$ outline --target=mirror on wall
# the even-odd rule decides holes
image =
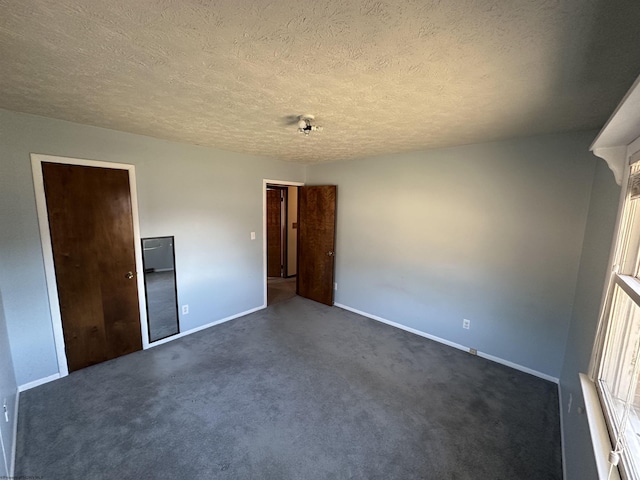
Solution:
[[[179,333],[179,325],[175,269],[174,236],[167,237],[142,238],[144,275],[149,333],[149,341],[153,342]]]

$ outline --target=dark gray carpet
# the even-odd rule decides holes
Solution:
[[[286,278],[269,277],[267,280],[267,304],[270,305],[288,300],[296,295],[296,277]]]
[[[561,479],[561,464],[557,390],[554,384],[342,310],[295,297],[267,309],[160,346],[88,368],[21,394],[18,433],[16,475],[37,475],[49,479],[400,479]]]

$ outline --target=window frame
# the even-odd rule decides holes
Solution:
[[[621,406],[617,405],[607,387],[604,378],[604,372],[610,354],[619,368],[625,365],[617,355],[619,353],[610,340],[618,326],[617,321],[628,321],[627,317],[623,320],[612,315],[617,286],[624,295],[624,299],[628,299],[640,310],[640,281],[636,277],[614,273],[611,284],[607,297],[607,303],[605,311],[605,317],[608,321],[603,347],[600,352],[598,371],[594,378],[596,391],[604,419],[608,435],[610,451],[615,449],[618,436],[625,433],[621,433],[618,425],[623,423],[619,410]],[[630,453],[633,453],[633,458],[640,460],[640,449],[632,447],[633,442],[629,442],[620,456],[619,473],[621,478],[631,480],[639,479],[640,475],[637,468],[637,462],[633,462],[630,457]],[[629,429],[629,425],[621,425],[625,430]],[[627,347],[629,342],[624,342]]]
[[[609,452],[615,449],[617,432],[615,407],[602,378],[603,370],[610,355],[614,355],[610,342],[612,333],[617,325],[612,313],[616,288],[620,289],[631,302],[640,309],[640,198],[631,199],[631,171],[635,178],[640,178],[640,165],[635,165],[640,159],[640,139],[629,145],[627,152],[634,151],[634,155],[626,155],[615,234],[612,244],[609,266],[609,273],[603,294],[599,324],[590,364],[589,376],[580,375],[600,479],[640,480],[640,456],[634,463],[629,459],[628,451],[621,454],[620,462],[617,468],[612,468],[608,460]],[[639,147],[632,150],[632,146]]]

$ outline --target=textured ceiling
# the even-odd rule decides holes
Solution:
[[[216,0],[0,0],[0,108],[40,115],[168,139],[308,163],[339,160],[402,151],[471,143],[541,133],[600,128],[640,71],[640,44],[635,26],[640,25],[640,2],[617,0],[390,1]],[[311,113],[325,129],[306,138],[285,122],[287,116]]]

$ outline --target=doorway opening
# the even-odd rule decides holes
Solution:
[[[298,188],[301,184],[290,182],[265,181],[265,211],[266,275],[266,305],[270,305],[284,301],[296,295],[297,256]]]
[[[331,306],[334,302],[335,241],[337,185],[326,185],[306,186],[302,183],[272,180],[263,180],[263,256],[264,306],[288,299],[296,295]],[[292,198],[296,195],[295,208]]]

